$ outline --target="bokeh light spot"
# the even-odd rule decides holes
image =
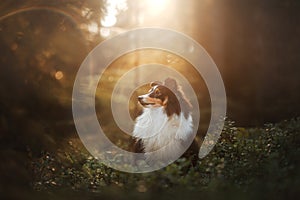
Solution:
[[[58,71],[55,73],[55,77],[57,80],[61,80],[64,76],[63,72],[62,71]]]

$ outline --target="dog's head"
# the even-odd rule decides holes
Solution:
[[[158,81],[152,82],[150,83],[150,87],[151,87],[147,94],[141,95],[138,98],[139,103],[144,107],[148,108],[163,107],[164,107],[168,116],[175,114],[179,115],[182,109],[181,108],[181,104],[183,107],[183,111],[187,111],[187,108],[190,108],[190,104],[186,99],[183,94],[175,79],[169,78],[167,78],[164,82],[164,83]]]

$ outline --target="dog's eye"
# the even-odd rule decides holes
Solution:
[[[155,90],[155,95],[157,95],[157,96],[161,94],[159,90]]]

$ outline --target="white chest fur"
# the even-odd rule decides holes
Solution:
[[[143,144],[146,158],[147,161],[162,160],[166,161],[172,159],[176,155],[184,153],[187,147],[186,142],[190,141],[193,137],[193,127],[192,118],[190,114],[186,120],[182,112],[179,116],[175,114],[169,118],[164,111],[164,108],[160,107],[156,108],[145,108],[143,114],[136,118],[136,122],[133,133],[134,137],[141,139]]]

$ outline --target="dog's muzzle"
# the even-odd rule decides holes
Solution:
[[[156,103],[150,103],[145,101],[146,98],[148,98],[143,95],[139,96],[138,95],[138,100],[141,105],[144,106],[150,105],[154,105]]]

